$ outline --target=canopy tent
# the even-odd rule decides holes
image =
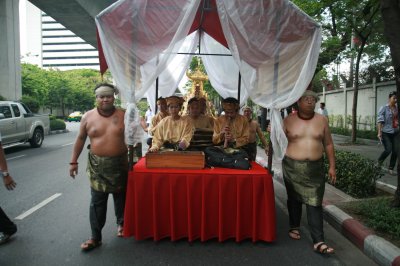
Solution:
[[[96,18],[99,36],[106,61],[124,98],[128,101],[126,118],[127,144],[133,144],[141,139],[133,139],[138,119],[135,110],[135,101],[145,95],[150,96],[156,80],[159,76],[160,96],[168,96],[172,94],[190,61],[190,55],[194,53],[199,39],[202,48],[207,54],[220,53],[224,50],[231,53],[233,57],[204,56],[203,61],[212,85],[223,97],[236,96],[237,82],[226,82],[236,78],[240,70],[243,90],[240,101],[244,102],[247,97],[260,106],[272,109],[271,116],[272,131],[271,138],[277,159],[282,158],[287,145],[287,141],[281,126],[282,121],[279,110],[292,104],[300,97],[310,82],[314,73],[318,57],[321,40],[321,29],[314,21],[289,1],[285,0],[157,0],[120,0],[101,12]]]

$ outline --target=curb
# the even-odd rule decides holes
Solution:
[[[378,145],[379,141],[378,140],[366,139],[362,138],[358,138],[356,139],[366,145]],[[335,134],[331,134],[332,136],[333,137],[345,139],[347,141],[351,140],[351,138],[352,137],[343,135]]]
[[[339,231],[369,257],[380,265],[387,265],[400,266],[400,248],[378,236],[370,229],[366,227],[358,221],[334,205],[327,205],[323,204],[324,216],[326,221],[332,225],[335,229]]]
[[[329,203],[328,201],[323,201],[324,219],[343,235],[347,238],[365,254],[370,258],[380,265],[400,266],[400,248],[378,236],[370,229],[366,227],[358,221],[334,205]],[[267,161],[263,158],[257,156],[256,160],[261,166],[267,167]],[[274,181],[281,182],[274,178]]]

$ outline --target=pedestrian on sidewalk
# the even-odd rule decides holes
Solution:
[[[329,118],[328,111],[326,109],[326,105],[323,101],[322,103],[321,101],[320,106],[318,110],[318,113],[325,116],[328,120],[329,123]]]
[[[124,213],[126,189],[128,170],[128,164],[127,147],[125,143],[124,132],[124,110],[116,108],[114,104],[115,99],[114,95],[119,91],[111,84],[104,83],[97,86],[94,91],[96,98],[96,108],[86,112],[82,118],[80,128],[73,149],[70,164],[70,176],[74,178],[78,173],[78,159],[84,147],[87,137],[89,137],[90,142],[89,149],[87,171],[90,180],[91,194],[90,210],[89,216],[91,228],[91,237],[86,241],[81,244],[82,251],[89,251],[101,246],[102,242],[102,229],[105,225],[107,213],[107,203],[109,194],[113,194],[115,214],[117,225],[117,236],[122,238],[123,234]]]
[[[334,249],[325,243],[323,228],[323,216],[322,201],[325,190],[324,153],[326,154],[329,164],[328,174],[333,185],[336,180],[334,146],[327,119],[322,115],[314,112],[318,97],[316,93],[307,89],[298,102],[298,113],[287,116],[284,120],[284,131],[288,140],[288,146],[284,157],[282,163],[283,176],[288,196],[287,205],[289,216],[290,229],[289,230],[289,237],[296,240],[300,240],[300,224],[302,212],[302,203],[306,204],[307,218],[314,246],[314,251],[323,254],[330,254],[334,253]]]
[[[17,227],[9,218],[2,209],[0,206],[0,245],[5,243],[9,240],[11,236],[17,232]],[[0,135],[0,174],[3,178],[3,182],[7,190],[13,190],[16,186],[16,184],[11,176],[8,171],[7,163],[5,157],[4,151],[1,142],[1,132]]]
[[[399,131],[398,113],[397,106],[397,98],[396,91],[389,93],[388,104],[380,107],[377,118],[378,138],[382,143],[384,147],[384,150],[381,154],[378,159],[378,164],[382,165],[385,159],[391,154],[389,166],[389,172],[392,176],[394,174],[393,170],[395,166],[397,158],[397,152],[395,148],[396,142],[396,137]]]

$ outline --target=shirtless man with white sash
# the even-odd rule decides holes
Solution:
[[[110,192],[113,196],[115,213],[117,220],[117,236],[123,237],[123,230],[125,199],[125,194],[128,168],[127,161],[127,147],[124,141],[124,110],[118,109],[114,106],[114,94],[118,94],[118,90],[111,84],[101,84],[95,88],[96,101],[97,107],[85,113],[81,120],[80,129],[74,146],[70,163],[70,176],[74,178],[78,172],[78,159],[84,147],[87,136],[90,140],[88,160],[87,173],[90,179],[91,190],[90,219],[92,234],[90,239],[81,244],[82,251],[89,251],[102,245],[102,236],[101,231],[106,221],[107,201]]]

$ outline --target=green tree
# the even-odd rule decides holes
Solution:
[[[400,96],[400,0],[381,0],[381,9],[384,26],[384,33],[390,48],[392,62],[394,69],[397,90],[398,100]],[[398,105],[399,110],[400,112],[400,105]]]
[[[56,108],[61,108],[64,117],[66,114],[66,109],[85,111],[93,108],[94,104],[93,90],[96,85],[102,82],[111,82],[111,75],[106,73],[103,81],[98,71],[89,69],[82,69],[66,71],[61,71],[54,69],[45,70],[30,64],[22,64],[22,89],[23,96],[28,96],[31,98],[24,98],[28,100],[35,99],[41,108],[42,107],[49,108],[51,111]]]
[[[28,96],[35,98],[40,106],[45,106],[45,100],[47,97],[49,86],[48,81],[46,77],[46,71],[42,69],[35,65],[29,64],[23,63],[25,64],[21,64],[21,72],[22,94]]]
[[[386,47],[383,41],[382,34],[382,25],[379,10],[380,5],[379,0],[344,0],[340,1],[328,0],[315,0],[305,1],[295,0],[294,2],[308,14],[319,22],[322,27],[323,41],[321,47],[321,52],[318,64],[317,71],[335,60],[339,54],[346,54],[356,58],[355,69],[355,76],[353,80],[353,66],[349,75],[350,86],[354,86],[354,92],[352,114],[352,142],[356,141],[357,119],[357,107],[359,80],[360,64],[366,54],[368,62],[382,59]],[[349,41],[355,41],[355,46]],[[355,37],[350,39],[353,33]]]
[[[322,29],[323,41],[321,45],[321,50],[317,64],[316,73],[323,69],[327,65],[333,62],[338,56],[342,52],[346,50],[350,43],[351,37],[351,30],[348,26],[344,14],[348,11],[343,3],[349,0],[340,1],[332,0],[310,0],[306,1],[302,0],[293,0],[294,3],[301,9],[320,24]]]

